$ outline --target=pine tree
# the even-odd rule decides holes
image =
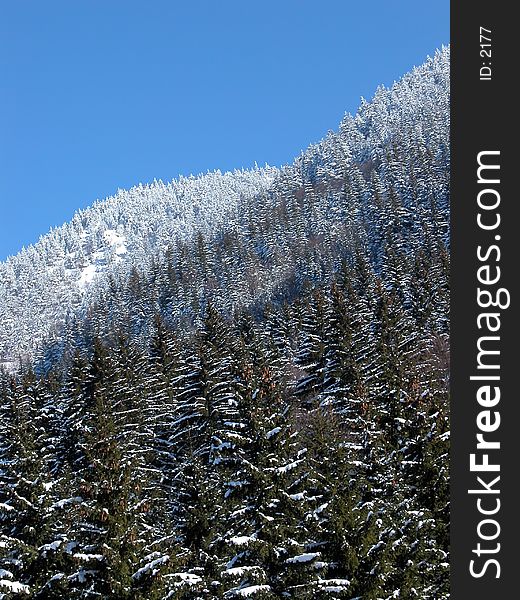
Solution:
[[[50,514],[52,479],[50,472],[48,440],[43,423],[43,387],[31,370],[23,372],[19,384],[13,379],[2,382],[2,457],[3,465],[0,492],[0,510],[2,526],[1,546],[2,568],[7,576],[2,585],[16,596],[18,591],[38,591],[52,573],[52,565],[40,555],[39,548],[50,540],[51,532]]]

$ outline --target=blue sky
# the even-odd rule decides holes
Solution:
[[[0,260],[37,240],[40,235],[70,219],[76,209],[138,183],[219,169],[225,170],[267,163],[277,166],[290,162],[298,153],[336,127],[345,112],[355,112],[361,96],[369,98],[380,83],[388,85],[443,44],[449,43],[449,0],[373,0],[367,3],[345,0],[265,0],[258,2],[243,0],[48,0],[0,1]]]

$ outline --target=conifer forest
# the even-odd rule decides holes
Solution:
[[[133,187],[92,205],[0,265],[0,599],[210,600],[215,599],[373,600],[408,599],[440,600],[449,598],[449,177],[450,173],[449,48],[443,48],[388,89],[384,87],[290,165],[211,173]]]

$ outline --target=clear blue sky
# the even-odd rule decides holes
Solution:
[[[373,0],[369,2],[342,0],[139,0],[0,0],[0,260],[38,239],[39,235],[71,218],[76,209],[135,184],[217,169],[226,170],[260,164],[282,165],[289,162],[310,143],[320,140],[329,129],[335,129],[345,111],[355,112],[361,96],[370,98],[379,83],[389,84],[441,45],[449,43],[449,0]]]

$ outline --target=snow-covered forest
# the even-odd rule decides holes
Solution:
[[[346,115],[338,128],[286,166],[205,175],[138,186],[92,206],[0,266],[0,598],[177,600],[230,598],[359,599],[440,599],[449,597],[449,397],[449,48],[444,48],[388,89],[380,87],[371,101],[363,101],[356,116]]]

